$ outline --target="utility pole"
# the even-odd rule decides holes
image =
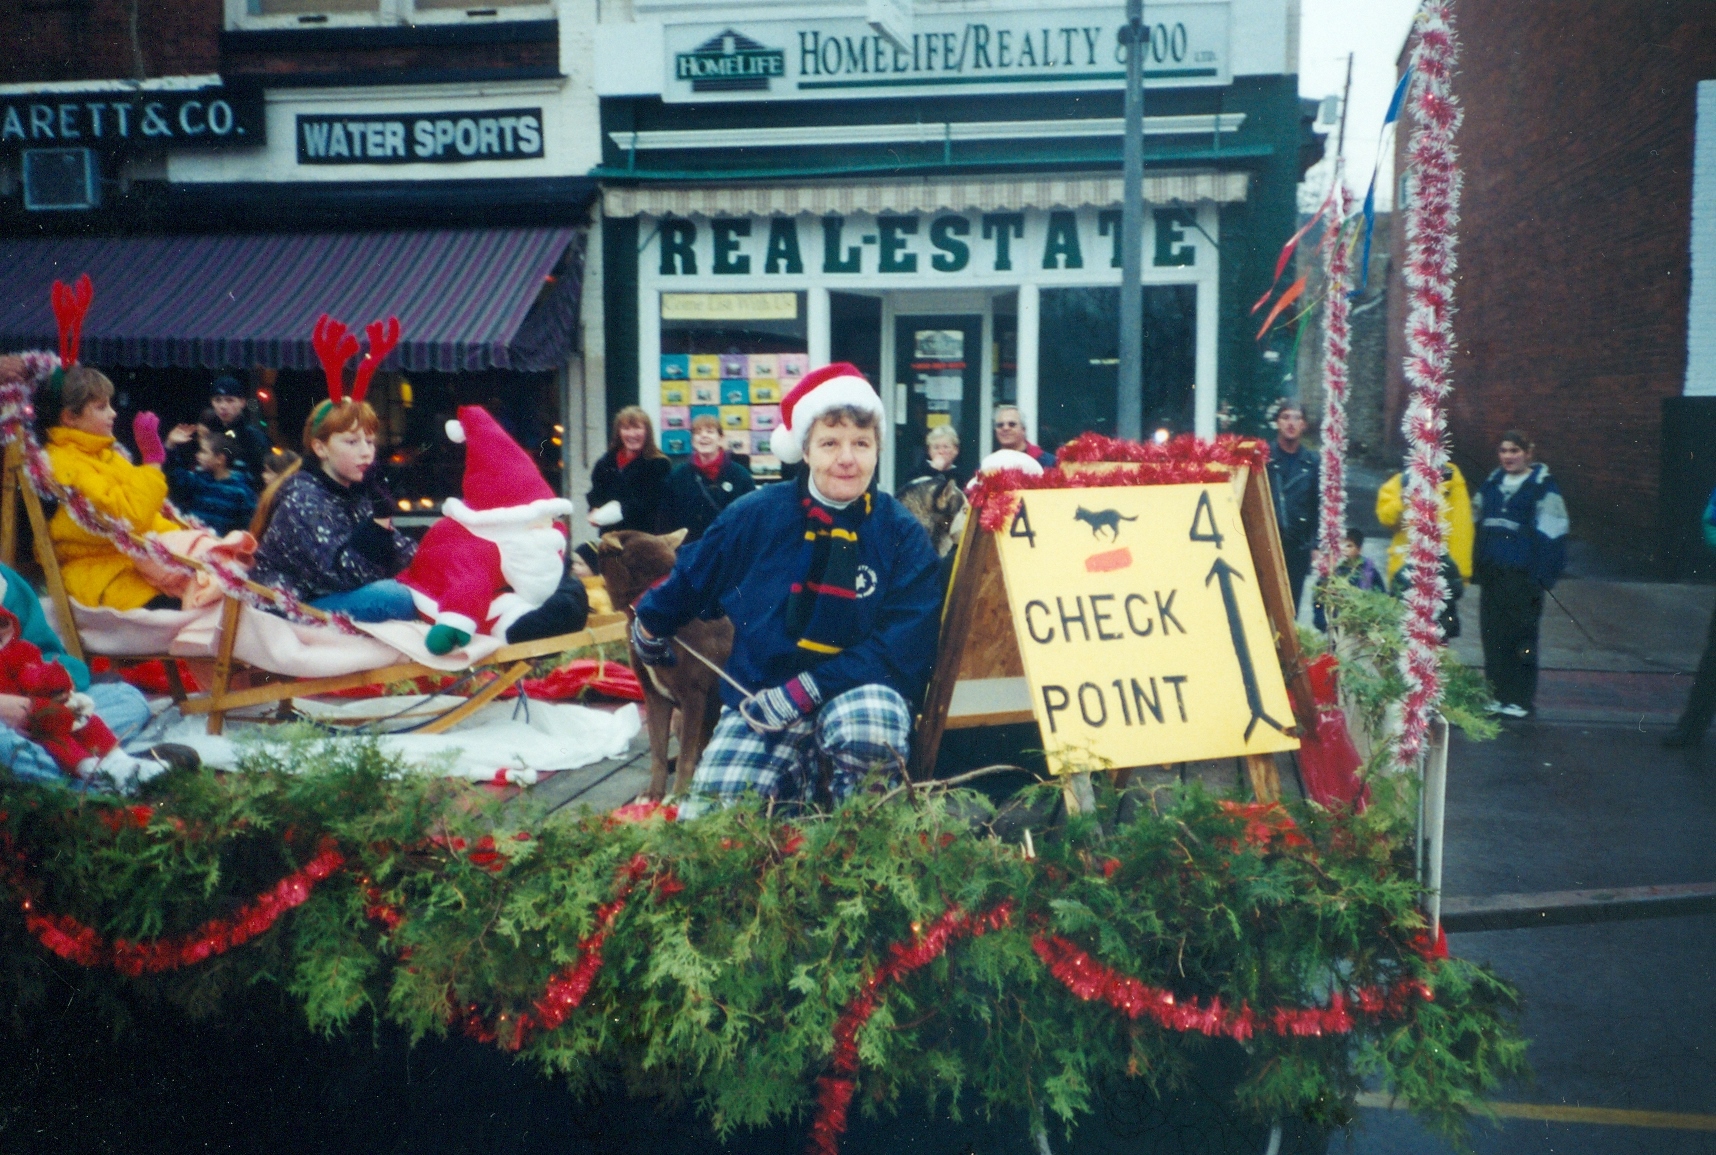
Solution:
[[[1342,97],[1340,117],[1337,138],[1337,161],[1344,156],[1344,136],[1347,117],[1348,100],[1350,92],[1354,54],[1349,52],[1347,63],[1345,80]]]
[[[1143,167],[1143,126],[1144,110],[1143,67],[1149,32],[1143,20],[1143,0],[1127,0],[1127,25],[1121,30],[1126,46],[1126,85],[1124,111],[1122,232],[1122,283],[1120,288],[1117,435],[1123,439],[1143,440],[1142,351]]]

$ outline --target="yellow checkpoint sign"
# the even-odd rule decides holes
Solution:
[[[1058,774],[1094,769],[1105,763],[1120,768],[1297,749],[1294,720],[1242,525],[1239,505],[1231,485],[1225,483],[1019,492],[1011,521],[996,537],[1015,630],[1050,769]]]

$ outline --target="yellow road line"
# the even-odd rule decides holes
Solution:
[[[1501,1117],[1563,1123],[1573,1123],[1703,1132],[1716,1132],[1716,1115],[1526,1103],[1493,1102],[1488,1105]],[[1377,1092],[1361,1092],[1356,1098],[1359,1107],[1390,1109],[1405,1109],[1404,1105],[1391,1097]]]

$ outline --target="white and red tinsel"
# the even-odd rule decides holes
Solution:
[[[1402,730],[1394,752],[1397,770],[1414,768],[1442,690],[1439,656],[1443,639],[1438,619],[1450,592],[1440,570],[1445,547],[1440,494],[1441,472],[1447,459],[1445,406],[1452,382],[1455,251],[1460,181],[1453,141],[1462,116],[1450,85],[1458,53],[1451,0],[1426,0],[1417,18],[1417,36],[1411,57],[1410,131],[1406,152],[1408,170],[1404,278],[1408,294],[1405,371],[1410,394],[1401,424],[1408,449],[1403,485],[1408,574],[1411,582],[1405,601],[1401,666],[1406,685]]]
[[[1346,485],[1348,366],[1350,348],[1349,293],[1352,277],[1351,255],[1344,227],[1351,205],[1340,162],[1337,158],[1331,198],[1332,217],[1324,235],[1322,249],[1326,294],[1324,317],[1323,366],[1324,411],[1321,426],[1322,443],[1319,506],[1318,574],[1323,579],[1330,577],[1338,561],[1346,530]]]

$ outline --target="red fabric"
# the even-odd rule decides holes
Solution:
[[[695,469],[712,483],[716,482],[727,461],[727,452],[722,448],[708,463],[694,455],[691,462]]]
[[[1361,760],[1349,732],[1338,698],[1338,662],[1334,655],[1326,654],[1307,665],[1307,673],[1318,710],[1316,731],[1302,736],[1298,759],[1306,791],[1314,801],[1326,807],[1353,807],[1362,811],[1369,802],[1368,788],[1358,776]]]
[[[479,632],[494,620],[489,611],[490,603],[508,585],[501,569],[500,549],[492,542],[478,537],[452,517],[443,517],[428,530],[410,566],[399,578],[402,583],[430,598],[436,604],[436,620],[447,614],[459,614],[475,622]]]
[[[489,510],[525,505],[535,501],[552,499],[555,495],[528,454],[506,433],[486,410],[477,406],[460,406],[457,415],[458,424],[463,429],[466,449],[465,469],[462,485],[462,499],[472,510]]]
[[[639,454],[622,448],[616,452],[616,465],[618,469],[622,471],[638,458]]]
[[[841,362],[822,367],[804,375],[784,396],[781,402],[780,421],[789,431],[795,429],[793,421],[793,410],[800,400],[824,382],[838,378],[847,377],[865,379],[861,370],[851,363]]]
[[[19,675],[17,683],[22,694],[34,698],[48,698],[61,694],[70,694],[74,687],[70,674],[56,662],[38,661],[25,666]]]
[[[172,688],[167,679],[164,663],[157,659],[124,668],[119,672],[122,680],[144,692],[158,695],[172,693]],[[176,660],[181,684],[187,692],[196,693],[202,688],[187,663],[182,660]],[[100,658],[90,664],[93,672],[105,673],[111,664]],[[103,667],[97,670],[97,663]]]

